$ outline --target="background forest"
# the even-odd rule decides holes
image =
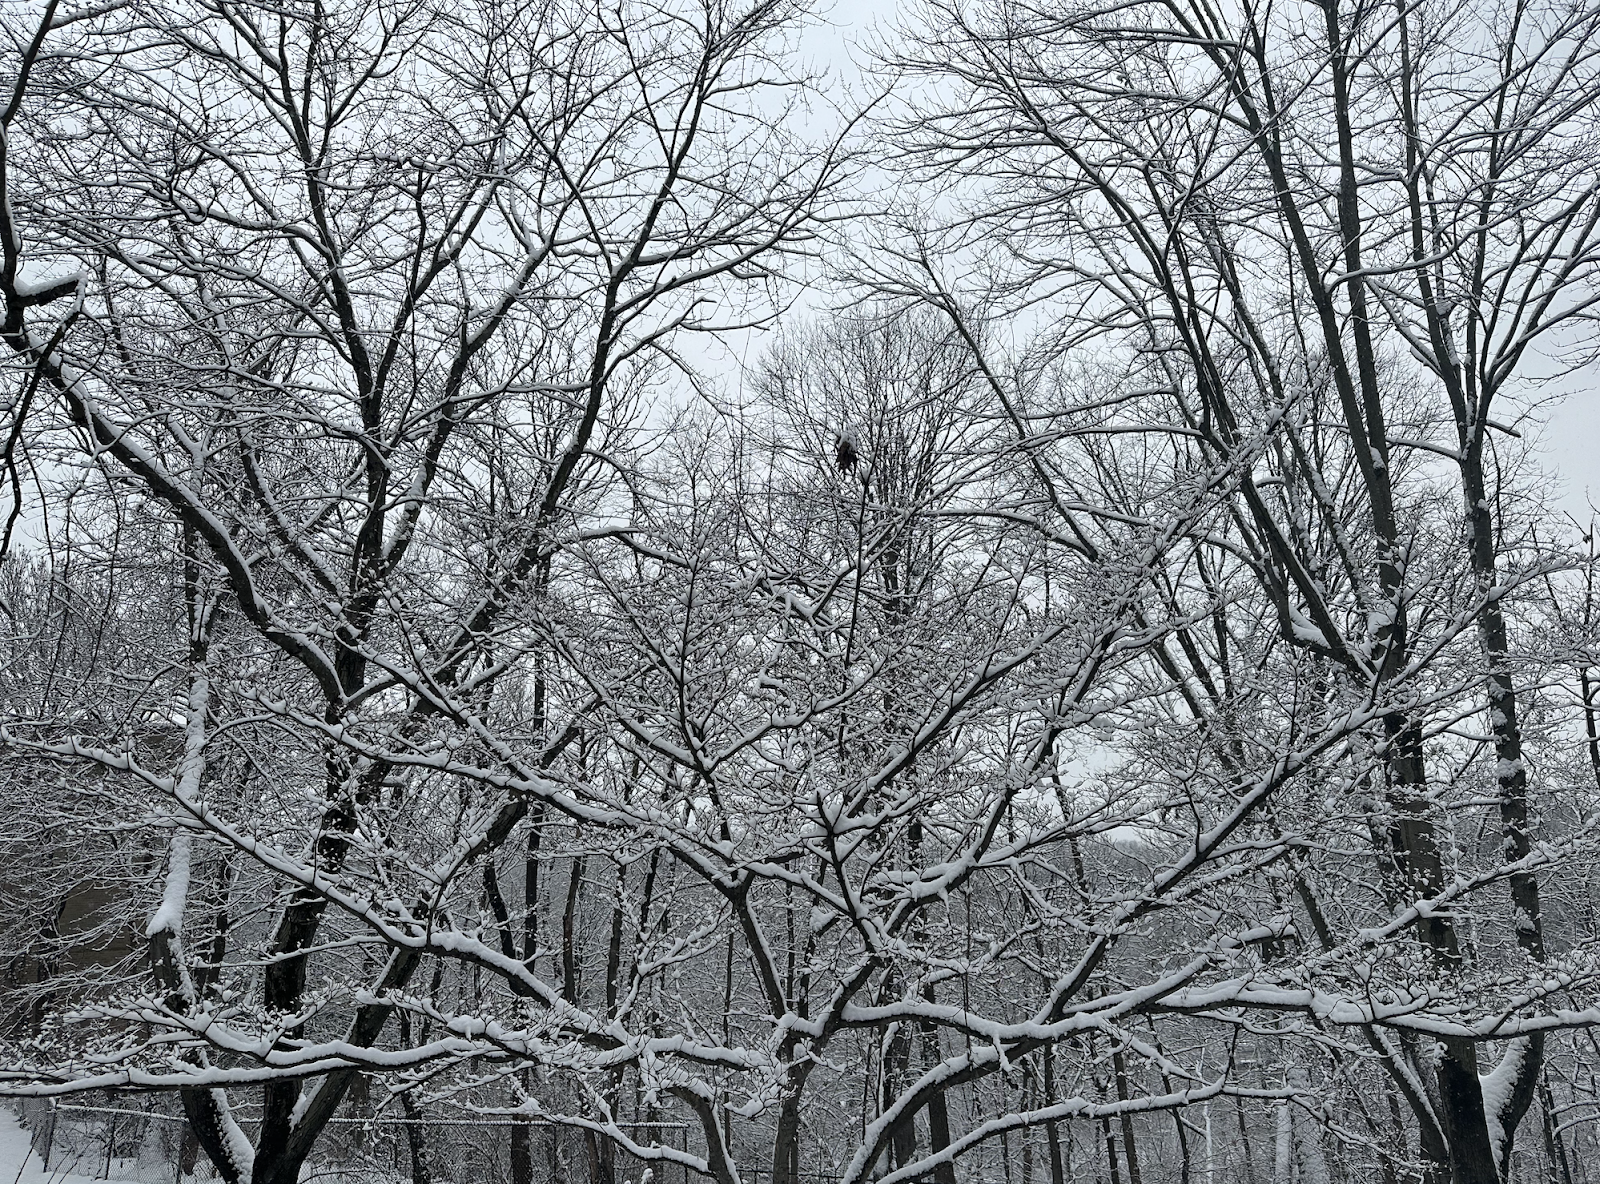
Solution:
[[[0,74],[0,484],[0,1094],[22,1100],[41,1155],[90,1135],[57,1119],[74,1104],[163,1115],[173,1126],[162,1178],[409,1180],[1202,1184],[1592,1184],[1600,1157],[1600,649],[1593,528],[1557,507],[1536,436],[1552,390],[1591,398],[1600,274],[1600,1],[1573,0],[915,0],[878,31],[855,89],[808,63],[803,37],[821,16],[797,0],[23,0],[6,6]]]

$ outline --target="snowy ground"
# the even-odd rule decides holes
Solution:
[[[46,1171],[39,1156],[32,1151],[30,1132],[22,1126],[16,1113],[7,1106],[0,1105],[0,1184],[87,1184],[93,1180],[135,1181],[139,1177],[133,1161],[111,1160],[109,1175],[106,1161],[102,1158],[91,1164],[74,1156],[65,1148],[55,1148],[55,1160]]]
[[[16,1109],[0,1101],[0,1184],[141,1184],[217,1184],[209,1165],[202,1156],[195,1175],[176,1180],[175,1156],[163,1153],[158,1140],[149,1139],[139,1158],[113,1158],[108,1163],[102,1138],[84,1140],[81,1126],[76,1132],[81,1147],[72,1143],[73,1130],[64,1123],[53,1146],[48,1170],[32,1147],[32,1132],[23,1124]],[[339,1168],[309,1165],[302,1170],[302,1181],[315,1181],[319,1184],[409,1184],[409,1173],[404,1176],[368,1166]],[[449,1173],[433,1177],[442,1184],[449,1184]]]

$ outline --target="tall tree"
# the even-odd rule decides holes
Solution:
[[[1590,319],[1600,211],[1587,135],[1600,96],[1593,45],[1599,13],[1589,4],[1518,5],[1489,11],[1444,4],[1247,6],[1236,11],[1162,0],[1130,7],[930,4],[924,44],[901,64],[948,80],[959,100],[941,112],[912,112],[906,126],[919,158],[958,168],[975,179],[973,212],[1016,249],[1025,282],[1066,288],[1078,302],[1062,341],[1100,340],[1149,361],[1150,380],[1172,388],[1183,423],[1218,455],[1261,455],[1264,467],[1241,482],[1239,511],[1263,588],[1276,604],[1285,642],[1319,655],[1382,702],[1413,670],[1428,645],[1417,634],[1425,551],[1440,540],[1413,517],[1439,477],[1434,455],[1453,461],[1464,512],[1462,544],[1474,587],[1499,816],[1517,946],[1534,978],[1546,956],[1505,602],[1520,578],[1502,569],[1508,536],[1485,472],[1494,400],[1515,383],[1538,343]],[[1491,1183],[1509,1171],[1511,1135],[1532,1100],[1543,1037],[1516,1041],[1482,1087],[1475,1042],[1442,1034],[1443,1059],[1393,1065],[1436,1178]],[[1419,711],[1396,705],[1382,714],[1382,857],[1393,873],[1392,908],[1415,917],[1414,931],[1442,984],[1463,982],[1464,941],[1450,912],[1417,905],[1445,894],[1452,876]],[[1337,459],[1316,438],[1332,429],[1342,437]],[[1417,386],[1438,390],[1445,416],[1431,409]],[[1541,562],[1519,538],[1517,567]]]
[[[176,707],[186,740],[167,772],[113,734],[64,741],[21,727],[10,743],[104,765],[169,796],[173,831],[166,894],[148,930],[169,1024],[197,1032],[210,1023],[180,939],[196,829],[253,854],[283,890],[264,954],[257,1021],[272,1055],[294,1062],[319,1005],[309,985],[331,895],[396,910],[412,944],[439,922],[439,888],[510,837],[531,798],[503,794],[476,830],[407,849],[388,818],[417,808],[394,757],[456,730],[469,736],[503,672],[532,645],[518,616],[554,555],[602,501],[637,392],[674,332],[708,327],[710,292],[733,304],[805,244],[840,167],[835,155],[794,143],[767,98],[788,84],[761,74],[795,9],[787,3],[616,8],[579,3],[435,5],[359,1],[351,4],[44,7],[32,29],[12,29],[20,53],[5,107],[0,213],[5,340],[18,361],[23,395],[11,405],[9,461],[91,463],[160,505],[182,528],[192,604]],[[349,1086],[355,1069],[328,1064],[307,1093],[297,1073],[267,1075],[254,1147],[215,1088],[185,1090],[191,1124],[225,1180],[292,1181]],[[300,759],[280,764],[279,790],[316,801],[309,852],[259,846],[252,825],[215,797],[206,772],[220,738],[249,717],[296,735]],[[371,1047],[421,956],[402,941],[347,1021],[351,1048]],[[212,638],[214,614],[238,615],[254,638],[225,670]],[[563,740],[532,761],[547,767]]]

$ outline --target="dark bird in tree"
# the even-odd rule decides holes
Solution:
[[[859,454],[854,429],[845,429],[837,438],[835,449],[835,459],[837,467],[841,473],[849,473],[859,460]]]

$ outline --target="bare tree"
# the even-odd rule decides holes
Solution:
[[[1473,586],[1505,868],[1517,944],[1531,985],[1546,958],[1528,796],[1505,603],[1544,558],[1497,513],[1507,485],[1486,475],[1494,401],[1515,384],[1536,343],[1591,320],[1597,204],[1588,137],[1597,98],[1591,6],[1521,4],[1493,12],[1427,5],[1215,9],[1158,2],[1132,8],[932,5],[923,47],[902,65],[949,80],[959,98],[944,112],[909,116],[914,153],[974,178],[972,210],[1017,250],[1020,282],[1070,291],[1080,312],[1059,335],[1063,344],[1101,340],[1148,360],[1150,380],[1172,388],[1183,424],[1220,456],[1262,451],[1264,466],[1241,483],[1239,515],[1263,589],[1275,603],[1285,642],[1320,656],[1381,701],[1426,655],[1419,591],[1436,578],[1428,553],[1458,527],[1447,517],[1432,531],[1415,517],[1441,475],[1434,456],[1452,461],[1464,510],[1463,548]],[[1476,1042],[1446,1034],[1437,1064],[1369,1035],[1410,1107],[1435,1177],[1492,1182],[1509,1172],[1511,1136],[1533,1098],[1543,1036],[1515,1040],[1481,1087]],[[1393,873],[1390,908],[1408,913],[1441,984],[1461,983],[1467,953],[1453,913],[1415,905],[1447,894],[1454,873],[1427,763],[1424,714],[1397,706],[1382,715],[1382,859]]]
[[[325,924],[330,899],[384,922],[398,943],[347,1018],[346,1044],[371,1049],[442,916],[441,890],[510,835],[536,798],[502,791],[476,829],[405,842],[388,818],[417,809],[391,754],[473,731],[501,676],[534,646],[518,610],[543,595],[552,557],[601,509],[627,447],[628,416],[674,333],[707,328],[805,246],[841,160],[794,141],[769,98],[787,85],[769,52],[795,11],[784,3],[615,9],[583,4],[105,7],[69,13],[50,2],[31,29],[12,29],[20,56],[4,112],[4,336],[20,365],[7,462],[87,462],[162,506],[180,528],[185,615],[171,660],[183,678],[158,684],[184,722],[182,755],[168,762],[115,731],[64,739],[21,720],[6,733],[12,748],[97,764],[165,799],[173,834],[165,893],[148,926],[165,1026],[195,1037],[181,1067],[147,1070],[183,1091],[193,1129],[225,1179],[292,1180],[350,1085],[356,1061],[305,1059],[307,1024],[327,1002],[308,987],[315,950],[343,943]],[[181,933],[199,837],[253,856],[278,894],[256,1000],[224,1036]],[[282,792],[320,805],[268,820],[218,792],[216,746],[235,744]],[[252,1147],[217,1087],[261,1081],[263,1115]],[[225,1070],[244,1041],[315,1074]],[[518,763],[544,768],[582,729],[574,724]],[[351,743],[366,728],[385,740]]]
[[[822,96],[786,59],[803,12],[787,3],[225,3],[32,10],[1,112],[0,286],[10,360],[1,759],[31,806],[0,838],[41,871],[4,932],[45,974],[6,989],[31,1010],[0,1047],[0,1093],[168,1090],[228,1183],[286,1184],[323,1156],[335,1114],[405,1113],[412,1184],[440,1170],[431,1115],[509,1118],[513,1184],[579,1171],[608,1184],[644,1167],[737,1181],[1077,1178],[1406,1179],[1507,1182],[1533,1160],[1582,1175],[1577,1109],[1596,1004],[1592,726],[1590,564],[1563,544],[1512,422],[1533,351],[1588,324],[1595,226],[1589,9],[1099,7],[935,5],[896,59],[909,84],[864,146],[799,130]],[[71,965],[81,933],[34,933],[77,873],[123,898],[96,926],[147,954]],[[841,313],[784,310],[834,221],[857,262]],[[687,334],[778,329],[735,388],[685,366]],[[912,217],[843,220],[862,152],[889,166]],[[71,846],[91,816],[112,821],[119,844]],[[1544,1142],[1512,1137],[1537,1102]]]

